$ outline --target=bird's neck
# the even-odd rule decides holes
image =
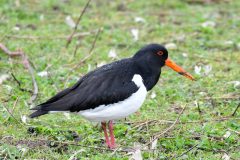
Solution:
[[[148,61],[144,61],[143,60],[139,61],[135,61],[135,66],[138,74],[140,74],[142,76],[144,84],[147,90],[148,91],[152,89],[156,84],[158,81],[160,77],[161,71],[161,67],[156,67],[151,64],[148,63]]]

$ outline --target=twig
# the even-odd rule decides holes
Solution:
[[[56,36],[37,36],[21,35],[23,36],[19,35],[6,35],[5,37],[9,38],[20,39],[32,40],[43,39],[67,39],[69,38],[69,34],[68,36],[64,35]],[[72,38],[81,38],[86,36],[91,35],[97,32],[97,30],[92,30],[94,31],[87,32],[83,32],[74,34]]]
[[[21,87],[21,83],[15,76],[11,71],[11,75],[18,85],[20,90],[23,91],[24,91],[28,92],[33,93],[31,90],[25,89]]]
[[[240,106],[240,101],[238,105],[232,114],[232,116],[236,116],[235,115],[237,111]]]
[[[17,79],[13,73],[11,73],[11,75],[15,81],[16,81],[19,87],[20,89],[21,87],[21,82]]]
[[[74,54],[74,58],[75,57],[78,49],[80,45],[78,43],[75,47],[74,52],[73,56]]]
[[[185,111],[186,106],[186,104],[183,109],[182,109],[174,123],[168,128],[164,131],[158,134],[156,134],[152,140],[146,144],[144,145],[146,146],[150,144],[154,141],[159,138],[163,135],[169,131],[174,127],[176,123],[178,123],[180,118],[183,113],[184,109]]]
[[[33,85],[33,93],[31,97],[29,102],[30,102],[31,105],[35,100],[37,98],[38,92],[38,86],[35,79],[34,75],[34,71],[33,71],[32,67],[29,67],[28,69],[30,74],[31,74],[32,81]]]
[[[84,151],[82,150],[84,149],[81,149],[77,151],[67,160],[74,160],[78,158],[75,158],[76,155]]]
[[[89,54],[85,57],[74,67],[73,67],[72,71],[73,70],[79,67],[80,66],[88,59],[93,55],[93,49],[94,49],[98,38],[101,32],[101,29],[98,29],[98,31],[95,36],[95,38],[89,51]]]
[[[24,126],[21,122],[17,120],[14,116],[8,109],[6,106],[2,105],[12,118],[18,123],[23,126]]]
[[[75,27],[72,33],[67,40],[66,49],[68,47],[72,40],[72,38],[74,35],[78,27],[80,20],[81,22],[82,17],[86,10],[89,5],[89,4],[91,0],[88,0],[88,2],[86,4],[79,17],[77,20]]]
[[[193,146],[184,152],[180,155],[175,157],[176,156],[171,157],[170,160],[174,158],[178,158],[181,157],[195,148],[200,144],[197,144]]]
[[[19,98],[18,96],[13,105],[13,110],[12,108],[11,112],[6,108],[4,109],[10,112],[9,115],[12,116],[10,115],[13,114],[17,103],[19,99]],[[3,124],[7,121],[9,117],[7,117],[3,122]],[[11,114],[10,114],[10,113],[11,113]]]
[[[29,62],[28,58],[25,53],[21,50],[18,50],[13,52],[11,51],[6,47],[2,44],[0,42],[0,49],[10,57],[20,56],[22,58],[22,62],[25,67],[26,68],[27,68],[29,73],[30,73],[32,79],[33,87],[33,94],[30,98],[30,103],[31,105],[36,98],[38,93],[38,87],[34,76],[34,72],[32,67]]]
[[[17,56],[21,56],[22,53],[19,51],[12,52],[6,47],[2,44],[0,42],[0,49],[4,52],[2,53],[6,53],[8,56],[12,57]]]
[[[139,128],[141,126],[152,123],[156,122],[158,120],[148,120],[150,121],[146,121],[137,125],[130,129],[132,130],[136,128]]]
[[[239,135],[240,135],[240,132],[233,130],[229,128],[228,129],[228,130],[233,132]]]
[[[235,96],[223,97],[213,97],[199,98],[202,99],[207,100],[220,99],[239,99],[239,95]]]
[[[195,104],[198,110],[199,114],[200,116],[202,112],[201,110],[198,102],[196,101],[195,100]]]
[[[166,124],[172,124],[175,122],[171,120],[151,120],[147,121],[143,122],[144,121],[136,122],[127,122],[127,124],[141,123],[140,125],[136,125],[136,128],[135,126],[131,129],[134,129],[143,125],[148,124],[146,123],[151,124],[151,123]],[[216,121],[216,122],[230,120],[228,119],[236,120],[240,120],[240,118],[224,117],[220,117],[222,118],[215,119],[205,120],[195,121],[191,121],[181,122],[181,124],[199,123],[213,122]],[[178,121],[176,124],[180,124]]]

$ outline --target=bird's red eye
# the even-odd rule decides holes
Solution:
[[[161,56],[164,54],[163,51],[158,51],[157,54]]]

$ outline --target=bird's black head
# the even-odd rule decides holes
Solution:
[[[141,49],[135,54],[133,58],[136,59],[142,59],[142,58],[152,63],[152,65],[155,64],[159,67],[161,67],[165,65],[165,62],[168,58],[168,53],[167,49],[163,46],[159,44],[151,44],[147,45]]]
[[[149,44],[138,51],[133,57],[134,61],[138,63],[138,65],[140,68],[145,68],[146,70],[147,71],[143,71],[143,69],[141,69],[145,74],[149,74],[150,72],[153,74],[160,74],[161,70],[161,67],[165,66],[165,65],[169,67],[180,74],[192,80],[194,80],[194,78],[188,73],[175,63],[168,57],[168,53],[167,49],[163,46],[159,44]]]

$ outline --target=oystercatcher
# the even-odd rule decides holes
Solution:
[[[75,85],[60,92],[45,102],[30,110],[37,110],[29,116],[32,118],[37,117],[48,113],[57,112],[76,112],[90,121],[101,122],[107,146],[110,148],[115,148],[115,140],[113,130],[113,120],[116,120],[124,118],[138,110],[145,100],[148,91],[150,91],[156,84],[160,77],[161,71],[161,67],[165,66],[165,65],[182,75],[192,80],[194,80],[193,76],[192,76],[168,58],[168,51],[164,46],[157,44],[149,44],[138,51],[133,57],[124,59],[105,65],[90,72],[81,78]],[[107,131],[108,126],[110,138],[109,137]]]

